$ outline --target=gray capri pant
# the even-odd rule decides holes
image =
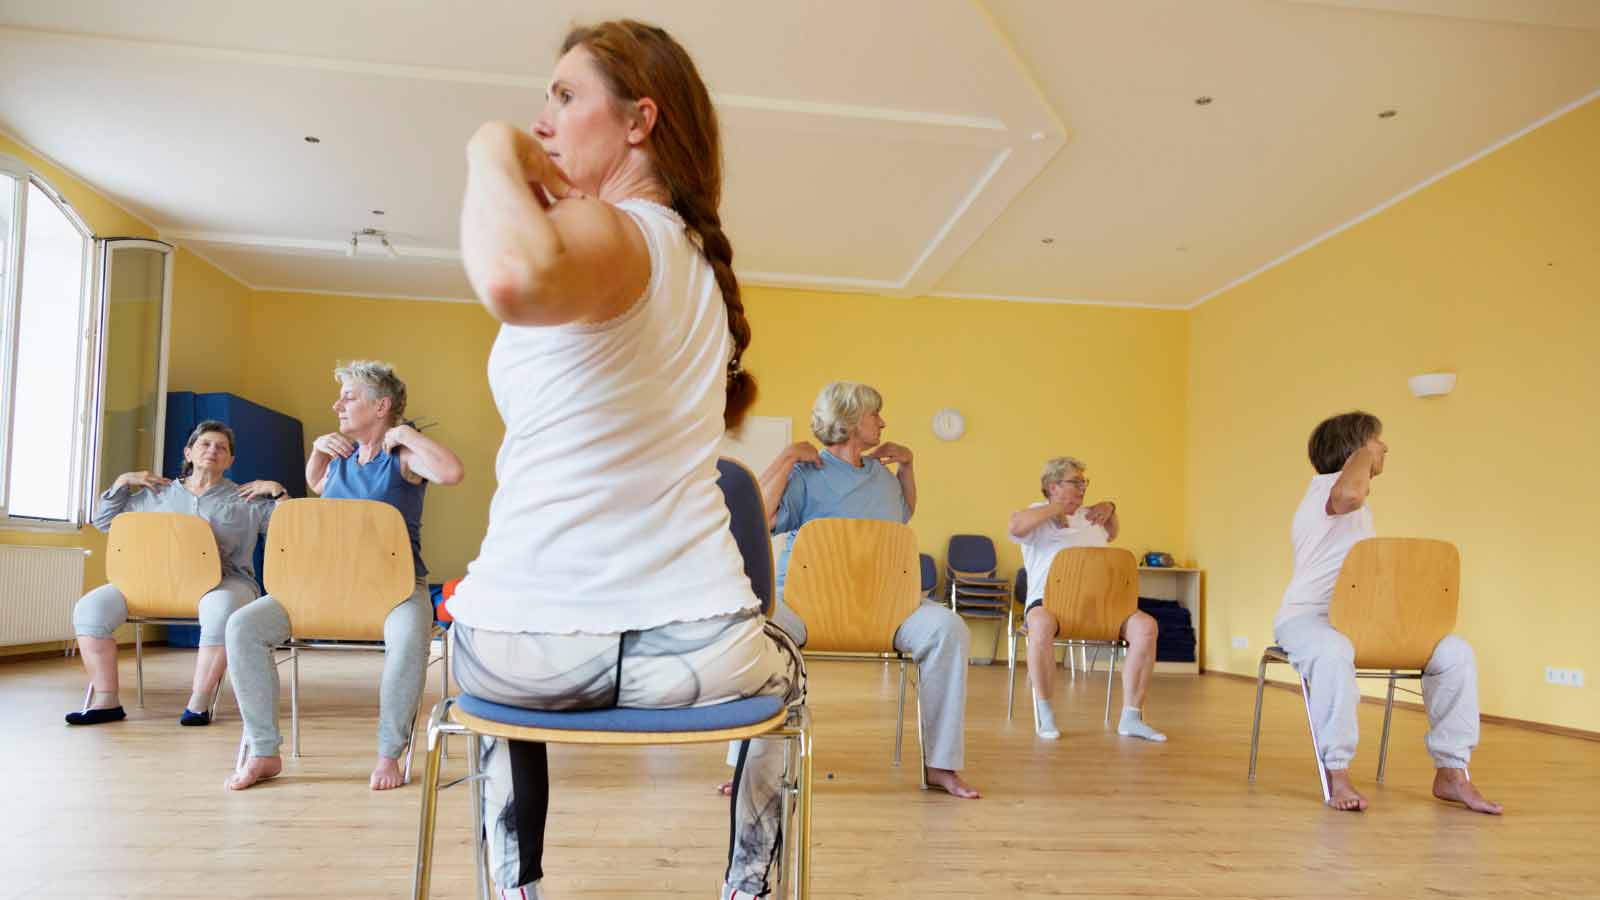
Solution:
[[[197,614],[201,630],[199,640],[200,647],[223,646],[225,639],[225,625],[230,615],[258,597],[258,587],[253,579],[230,574],[224,576],[220,583],[200,598]],[[113,584],[106,584],[91,590],[74,605],[73,616],[75,634],[81,637],[111,638],[116,630],[127,622],[129,614],[125,597]]]

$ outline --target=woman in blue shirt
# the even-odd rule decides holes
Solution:
[[[360,360],[334,370],[341,389],[332,410],[338,415],[339,430],[316,438],[306,468],[307,484],[326,498],[378,500],[398,508],[410,534],[416,577],[416,590],[384,619],[385,659],[380,692],[377,760],[369,782],[373,790],[388,790],[404,783],[398,759],[411,738],[411,725],[423,690],[432,612],[420,546],[421,521],[426,483],[459,484],[464,474],[457,455],[404,421],[406,386],[387,364]],[[280,603],[265,595],[237,613],[227,628],[227,646],[235,661],[232,678],[251,752],[247,761],[227,782],[229,789],[240,790],[282,771],[277,723],[278,687],[271,649],[290,638],[290,622]]]

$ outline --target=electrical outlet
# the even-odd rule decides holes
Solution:
[[[1232,647],[1235,649],[1244,649],[1248,647],[1248,640],[1246,636],[1234,636],[1232,639]]]
[[[1584,673],[1582,669],[1573,669],[1545,666],[1545,679],[1546,683],[1563,686],[1584,687]]]

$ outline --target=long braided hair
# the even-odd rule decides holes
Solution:
[[[562,42],[562,55],[580,45],[588,51],[614,98],[628,103],[649,96],[659,111],[647,144],[656,174],[668,191],[673,209],[680,215],[713,270],[725,304],[734,349],[727,364],[725,426],[731,428],[739,424],[757,396],[757,381],[743,366],[742,358],[751,341],[751,329],[746,316],[738,282],[732,268],[733,249],[722,227],[719,211],[722,181],[722,159],[718,121],[708,91],[688,53],[664,29],[627,19],[574,28]]]

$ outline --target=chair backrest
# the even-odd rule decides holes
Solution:
[[[191,514],[160,512],[125,512],[113,518],[107,546],[106,572],[109,581],[125,596],[130,617],[197,618],[199,598],[221,582],[220,556],[212,528],[206,520]]]
[[[807,650],[878,653],[892,652],[894,631],[920,604],[918,551],[914,531],[900,522],[854,519],[820,519],[806,523],[795,536],[786,573],[784,600],[807,625]]]
[[[766,509],[757,478],[746,466],[734,459],[723,457],[717,461],[718,477],[717,482],[730,513],[730,530],[743,558],[744,570],[765,614],[771,616],[774,604],[774,563]]]
[[[1025,567],[1019,567],[1016,572],[1014,581],[1013,596],[1016,603],[1022,604],[1026,602],[1028,590],[1027,572]]]
[[[1459,599],[1459,554],[1453,543],[1419,538],[1370,538],[1358,542],[1344,559],[1330,608],[1330,624],[1351,639],[1358,667],[1384,669],[1420,669],[1425,665],[1439,641],[1455,628]]]
[[[936,563],[930,554],[919,554],[920,568],[920,590],[925,595],[936,588],[938,583]]]
[[[1044,595],[1044,605],[1057,619],[1059,637],[1067,639],[1106,641],[1118,640],[1123,622],[1138,609],[1138,576],[1136,559],[1130,550],[1112,547],[1072,547],[1057,552],[1048,572]]]
[[[305,498],[286,501],[276,507],[268,530],[265,563],[266,589],[288,612],[292,637],[299,639],[382,640],[385,615],[415,590],[414,558],[404,521],[396,507],[379,501]]]
[[[965,576],[988,577],[993,575],[998,566],[995,548],[991,539],[982,535],[958,534],[951,537],[947,546],[946,565],[952,576]]]

